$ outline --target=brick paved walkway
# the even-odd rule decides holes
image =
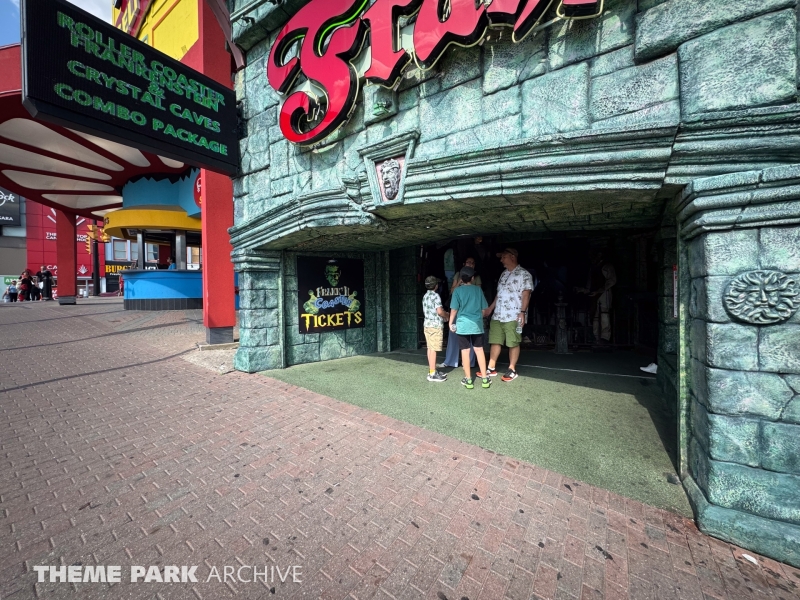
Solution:
[[[219,374],[182,359],[203,336],[198,313],[134,313],[111,301],[68,307],[46,304],[0,307],[0,598],[210,598],[241,597],[354,598],[518,599],[541,598],[676,598],[785,599],[800,597],[800,571],[750,553],[757,565],[743,558],[742,550],[700,534],[690,521],[521,462],[257,375]],[[34,565],[122,565],[123,583],[38,583]],[[273,568],[270,582],[219,582],[208,574],[240,566],[302,567],[302,583],[280,582]],[[129,583],[131,565],[196,566],[197,583]],[[252,581],[251,568],[239,573]]]

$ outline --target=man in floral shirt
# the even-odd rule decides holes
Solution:
[[[449,313],[443,310],[441,299],[436,289],[440,282],[436,276],[428,276],[425,280],[425,286],[427,290],[422,302],[424,321],[424,331],[426,340],[429,369],[427,380],[433,382],[446,382],[446,374],[436,371],[436,353],[442,350],[443,344],[443,325],[449,318]]]
[[[501,378],[507,383],[517,378],[516,365],[520,353],[521,333],[516,332],[519,324],[520,328],[524,323],[534,285],[532,275],[518,264],[518,251],[513,248],[507,248],[497,255],[506,269],[499,279],[496,298],[484,312],[485,316],[494,311],[490,324],[489,332],[490,356],[487,371],[488,376],[497,376],[496,363],[504,344],[509,348],[509,369]],[[478,373],[478,378],[483,375]]]

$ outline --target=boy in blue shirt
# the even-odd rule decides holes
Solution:
[[[467,389],[474,389],[474,383],[471,376],[469,355],[470,351],[470,344],[473,346],[481,373],[486,374],[486,359],[484,351],[484,332],[482,311],[489,306],[481,289],[473,284],[475,272],[473,268],[464,266],[459,274],[463,284],[454,290],[451,300],[451,310],[449,320],[450,329],[457,334],[465,376],[461,382]],[[491,380],[487,377],[482,378],[482,388],[490,388]]]

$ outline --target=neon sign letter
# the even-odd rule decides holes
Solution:
[[[308,4],[295,15],[280,32],[272,48],[267,67],[267,76],[272,87],[281,93],[287,93],[301,72],[312,82],[320,86],[325,96],[324,114],[321,119],[317,116],[323,108],[318,100],[305,91],[298,91],[290,95],[281,108],[279,122],[282,133],[290,141],[297,144],[311,144],[332,134],[349,116],[356,101],[358,86],[358,77],[349,61],[359,54],[366,32],[366,25],[358,17],[368,0],[325,0]],[[286,60],[289,51],[295,44],[299,44],[299,55]]]
[[[400,16],[409,16],[418,10],[422,0],[378,0],[365,13],[361,19],[369,23],[371,34],[371,65],[365,73],[365,78],[372,82],[389,87],[393,86],[411,59],[407,51],[398,46],[397,23]]]
[[[493,0],[488,7],[480,0],[377,0],[364,12],[370,0],[312,0],[296,13],[282,29],[272,47],[267,65],[267,75],[270,85],[281,94],[288,94],[300,80],[302,86],[289,95],[280,110],[279,124],[283,135],[292,143],[305,145],[317,143],[335,132],[350,117],[358,95],[360,77],[351,63],[360,53],[369,28],[372,61],[363,75],[368,81],[388,87],[396,85],[404,69],[410,64],[412,54],[423,69],[431,68],[451,44],[469,46],[480,42],[490,26],[513,26],[513,40],[518,42],[534,29],[555,0]],[[602,12],[603,0],[560,0],[556,14],[560,18],[593,18]],[[418,12],[413,31],[413,51],[405,50],[400,43],[398,25],[400,17],[410,17]],[[298,79],[302,73],[306,81]],[[320,89],[319,97],[313,92]]]

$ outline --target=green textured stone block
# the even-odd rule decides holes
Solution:
[[[280,329],[277,327],[271,327],[266,329],[267,342],[266,340],[267,346],[271,346],[283,343],[283,341],[280,336]]]
[[[249,276],[252,277],[254,289],[272,290],[276,290],[278,286],[278,274],[274,272],[261,272],[255,271]]]
[[[760,370],[782,373],[791,373],[796,374],[800,373],[800,325],[792,325],[785,324],[760,328],[758,344],[759,362]]]
[[[760,455],[759,420],[740,417],[732,417],[712,414],[708,414],[708,449],[711,458],[720,461],[733,462],[754,467],[758,467],[760,463]]]
[[[526,136],[533,137],[588,128],[590,124],[588,100],[589,94],[589,71],[588,64],[582,63],[525,82],[522,87],[522,126]]]
[[[592,129],[612,129],[641,128],[645,126],[659,126],[659,127],[679,124],[680,120],[680,104],[679,100],[674,100],[651,106],[637,111],[605,119],[592,122]]]
[[[346,340],[348,344],[362,342],[364,338],[364,328],[355,328],[346,330]]]
[[[793,398],[785,407],[781,417],[781,420],[786,422],[800,424],[800,395]]]
[[[762,466],[766,469],[783,473],[800,474],[800,425],[793,425],[781,423],[763,423],[763,447]]]
[[[520,87],[512,87],[483,97],[483,116],[484,122],[488,122],[519,113],[521,109]],[[508,135],[509,131],[504,131],[503,134]]]
[[[240,346],[253,347],[266,346],[268,345],[267,338],[267,329],[246,329],[240,329],[240,336],[239,340]]]
[[[690,471],[697,484],[702,490],[707,491],[708,483],[709,459],[702,446],[696,438],[692,436],[689,441],[689,463]]]
[[[690,269],[692,277],[708,275],[716,276],[721,275],[737,275],[745,271],[757,269],[759,265],[758,254],[758,229],[744,229],[740,230],[727,231],[723,233],[708,233],[693,240],[689,246]]]
[[[266,370],[282,368],[280,347],[276,346],[252,348],[239,346],[234,357],[234,369],[249,373],[253,373]]]
[[[634,57],[634,45],[629,45],[618,50],[604,54],[590,60],[590,64],[591,76],[594,78],[627,68],[635,66]]]
[[[320,334],[319,355],[319,360],[328,360],[340,358],[347,356],[347,346],[345,338],[346,336],[344,331],[337,331]]]
[[[673,54],[662,59],[643,65],[617,71],[592,79],[590,98],[590,112],[592,120],[597,121],[640,110],[679,98],[677,56]]]
[[[278,320],[278,315],[276,310],[272,309],[254,309],[250,310],[240,310],[240,328],[265,329],[265,328],[277,326]]]
[[[697,358],[712,367],[745,371],[759,371],[758,334],[758,327],[733,324],[717,324],[694,321],[692,332],[692,348],[697,350],[702,354],[703,358],[698,354]]]
[[[239,291],[240,309],[246,309],[261,308],[265,306],[266,302],[267,292],[264,290],[240,289]]]
[[[709,446],[709,424],[708,413],[703,405],[698,402],[697,399],[692,396],[689,406],[691,434],[705,451]]]
[[[443,137],[457,131],[465,130],[478,125],[482,122],[482,93],[480,80],[474,80],[452,89],[421,99],[419,105],[419,124],[422,141]]]
[[[638,20],[636,30],[636,61],[644,61],[672,52],[684,42],[733,23],[794,5],[794,0],[742,0],[732,3],[709,2],[705,0],[671,0],[667,2],[650,0],[639,0],[639,10],[643,11]]]
[[[483,46],[482,58],[483,66],[483,80],[482,87],[484,94],[492,94],[497,91],[509,88],[526,79],[546,73],[546,35],[529,35],[520,43],[513,43],[509,35],[505,35],[503,40],[486,42]]]
[[[440,70],[442,74],[440,84],[442,90],[449,89],[462,84],[466,82],[480,77],[481,73],[481,46],[474,46],[470,48],[456,47],[452,47],[445,54],[441,61]]]
[[[706,112],[738,109],[794,101],[797,95],[796,74],[796,23],[794,10],[785,10],[720,29],[683,44],[679,50],[681,82],[682,113],[686,115]],[[739,60],[730,60],[735,55]]]
[[[708,368],[705,375],[707,384],[706,406],[712,412],[719,414],[761,416],[774,421],[778,420],[784,408],[794,394],[792,390],[780,376],[770,373],[731,371]]]
[[[723,295],[731,277],[715,277],[697,278],[692,280],[689,308],[692,317],[708,321],[720,323],[727,323],[731,320],[724,307],[723,300]]]
[[[288,346],[286,349],[286,354],[287,366],[317,362],[320,360],[320,344],[304,344],[302,345]]]
[[[279,292],[276,290],[267,290],[264,297],[263,302],[263,306],[269,309],[274,309],[278,307],[280,296]]]
[[[398,348],[411,349],[416,349],[417,345],[417,338],[416,333],[407,333],[401,332],[398,337],[397,344],[398,342]]]
[[[685,478],[684,484],[695,513],[695,517],[701,532],[729,542],[796,567],[800,567],[800,527],[788,523],[770,520],[740,511],[727,509],[710,504],[701,491],[690,478]]]
[[[760,266],[765,269],[770,269],[782,271],[786,273],[793,273],[800,272],[800,227],[765,227],[760,230]]]
[[[800,523],[800,476],[773,472],[731,463],[709,460],[707,499],[713,504],[723,507],[747,512],[770,519],[774,519],[794,523]]]
[[[552,71],[631,44],[634,37],[637,2],[633,0],[606,0],[603,15],[594,19],[570,21],[566,20],[556,24],[551,30],[549,42],[549,63]]]
[[[677,325],[662,325],[659,329],[659,343],[660,351],[667,354],[673,354],[677,353],[678,349],[679,330]]]
[[[308,334],[304,334],[300,333],[297,325],[287,325],[285,328],[285,342],[287,346],[298,345],[302,345],[308,343],[306,338]]]

